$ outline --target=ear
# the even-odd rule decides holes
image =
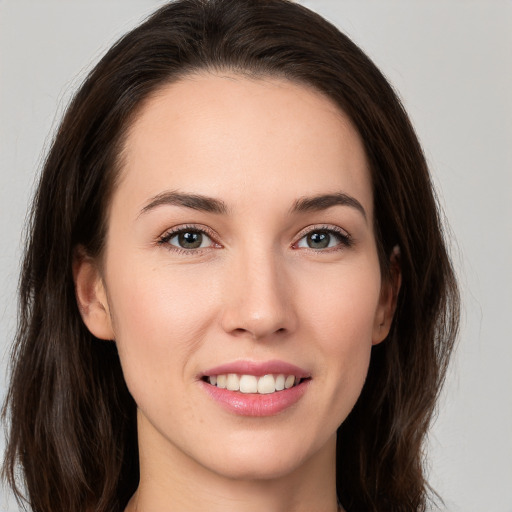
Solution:
[[[75,252],[73,260],[73,276],[74,280],[76,297],[80,313],[85,324],[91,333],[97,338],[107,340],[113,340],[115,337],[104,283],[97,264],[95,260],[87,255],[83,249],[79,248]]]
[[[382,283],[381,292],[373,329],[372,344],[375,345],[383,341],[389,333],[397,304],[398,296],[400,290],[402,279],[400,260],[400,251],[399,246],[395,246],[390,257],[390,274],[388,279]]]

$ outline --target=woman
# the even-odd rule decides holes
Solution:
[[[116,44],[90,74],[70,105],[46,161],[34,204],[21,284],[21,307],[11,385],[7,399],[10,427],[4,473],[13,488],[18,463],[32,510],[222,510],[424,511],[429,493],[422,466],[423,443],[457,330],[458,296],[425,160],[410,123],[391,87],[367,57],[333,26],[301,6],[281,0],[184,0],[167,5]]]

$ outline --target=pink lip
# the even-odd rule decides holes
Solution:
[[[299,401],[307,390],[311,381],[309,373],[294,365],[281,361],[274,360],[265,362],[239,361],[218,366],[204,372],[201,377],[231,373],[261,376],[271,374],[277,374],[292,375],[304,379],[301,383],[291,388],[269,394],[245,394],[238,391],[231,391],[213,386],[204,380],[197,381],[207,394],[226,410],[232,413],[242,416],[262,417],[275,415],[284,411]]]
[[[222,407],[230,412],[243,416],[263,417],[275,415],[294,405],[304,394],[309,386],[311,380],[305,380],[298,385],[288,389],[270,394],[265,395],[255,394],[246,394],[239,392],[218,388],[204,381],[199,381],[199,383],[208,394],[212,398],[219,403]]]
[[[293,375],[300,378],[306,378],[310,377],[310,373],[299,367],[283,361],[274,360],[264,362],[244,361],[237,361],[225,364],[206,370],[200,377],[233,373],[241,375],[244,374],[258,376],[273,374]]]

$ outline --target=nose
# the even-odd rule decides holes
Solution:
[[[297,317],[293,302],[293,283],[281,258],[270,250],[250,254],[248,250],[231,263],[224,293],[224,306],[221,319],[223,331],[236,336],[248,336],[258,341],[278,335],[283,336],[294,331],[297,324]]]

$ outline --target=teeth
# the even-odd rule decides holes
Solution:
[[[242,375],[240,378],[240,391],[243,393],[258,393],[258,381],[257,377],[250,375]]]
[[[216,383],[217,387],[225,389],[226,388],[226,384],[227,376],[225,375],[218,375],[216,378]],[[213,386],[213,383],[210,379],[210,382]]]
[[[258,380],[258,393],[263,394],[268,394],[273,393],[276,391],[275,386],[275,378],[271,375],[265,375]]]
[[[248,393],[269,394],[291,388],[299,383],[301,379],[291,375],[286,376],[283,374],[275,375],[269,374],[261,377],[257,377],[253,375],[223,374],[208,377],[208,382],[212,385],[232,391],[239,391],[242,393]]]
[[[226,385],[226,389],[230,390],[231,391],[238,391],[240,387],[240,379],[238,375],[236,374],[228,374],[227,377]]]
[[[295,382],[295,377],[293,376],[288,376],[285,381],[285,388],[287,389],[292,388]]]

